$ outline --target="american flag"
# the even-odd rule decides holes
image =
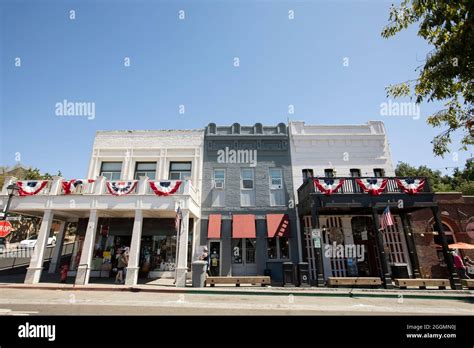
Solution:
[[[394,225],[393,218],[390,212],[389,206],[387,206],[384,210],[383,214],[382,214],[380,230],[385,230],[388,226],[392,226]]]
[[[176,211],[175,222],[175,228],[177,232],[178,233],[179,233],[180,225],[182,217],[182,215],[179,205]]]

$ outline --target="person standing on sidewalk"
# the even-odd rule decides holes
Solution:
[[[115,283],[118,283],[123,284],[124,282],[124,271],[127,266],[127,262],[128,262],[127,258],[123,249],[119,249],[118,251],[119,253],[118,258],[117,269],[117,273],[115,281]]]
[[[206,261],[206,273],[209,277],[211,274],[210,275],[209,258],[209,254],[208,249],[206,246],[203,248],[203,252],[201,256],[200,255],[200,260],[202,261]]]
[[[453,256],[454,266],[457,273],[461,279],[469,279],[471,278],[467,275],[467,271],[466,267],[463,262],[462,259],[456,251],[453,251],[452,254]]]

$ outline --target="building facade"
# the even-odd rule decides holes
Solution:
[[[286,261],[298,262],[297,223],[294,204],[290,202],[293,192],[289,139],[287,126],[282,123],[275,126],[264,126],[258,123],[251,126],[245,126],[235,123],[230,126],[220,126],[211,123],[205,128],[202,197],[202,214],[200,248],[207,246],[211,254],[211,274],[220,276],[241,275],[259,275],[270,274],[274,283],[282,282],[282,263]]]
[[[76,284],[88,284],[90,277],[107,277],[111,272],[118,249],[129,248],[129,259],[126,276],[126,284],[135,285],[139,276],[177,277],[177,285],[185,286],[187,270],[192,259],[193,242],[200,226],[200,192],[202,164],[203,130],[183,131],[129,131],[97,132],[95,139],[87,178],[66,179],[56,176],[50,182],[46,180],[19,182],[21,196],[12,200],[10,211],[29,215],[42,216],[42,221],[37,242],[26,277],[25,283],[39,283],[43,265],[43,255],[53,220],[61,222],[57,248],[61,249],[66,223],[77,222],[76,247],[73,252],[69,273],[74,276]],[[2,206],[6,204],[6,187],[17,179],[8,177],[2,192]],[[181,213],[180,236],[176,236],[175,228],[178,206]],[[53,258],[51,272],[57,270],[58,257]]]
[[[114,268],[117,250],[128,248],[130,254],[125,282],[130,285],[136,284],[139,278],[176,278],[176,286],[185,286],[192,262],[199,259],[206,246],[210,253],[210,274],[214,276],[270,275],[273,283],[281,284],[283,280],[283,263],[308,262],[311,284],[324,286],[329,277],[380,277],[387,288],[391,287],[393,278],[434,276],[437,272],[426,272],[418,256],[430,254],[418,245],[424,241],[414,231],[426,220],[439,236],[437,258],[445,261],[445,276],[450,277],[452,288],[459,288],[459,281],[448,253],[449,230],[458,228],[447,224],[426,178],[396,178],[383,122],[372,121],[362,125],[307,125],[303,122],[295,121],[274,126],[233,124],[222,126],[211,123],[202,130],[144,131],[99,131],[96,135],[86,178],[54,178],[50,180],[23,181],[7,176],[0,197],[0,206],[5,207],[8,200],[7,187],[14,182],[22,194],[11,201],[10,212],[42,218],[36,245],[25,279],[27,283],[39,283],[43,267],[44,254],[53,222],[59,223],[59,230],[49,272],[58,271],[66,225],[76,223],[76,242],[68,269],[76,284],[87,284],[91,277],[110,277]],[[380,230],[388,208],[394,223]],[[470,209],[465,214],[472,217]]]

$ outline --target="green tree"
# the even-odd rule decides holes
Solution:
[[[403,0],[399,6],[391,6],[389,17],[389,23],[383,30],[381,35],[385,38],[392,37],[413,24],[419,24],[418,35],[434,47],[428,55],[424,65],[419,67],[419,75],[416,79],[388,86],[386,90],[388,96],[396,97],[407,96],[415,97],[416,103],[442,101],[445,107],[428,117],[427,123],[434,127],[442,127],[443,131],[432,140],[435,155],[442,156],[451,151],[447,147],[452,141],[451,136],[453,132],[458,131],[462,133],[461,148],[465,150],[474,143],[474,21],[473,14],[474,0]]]
[[[432,190],[436,192],[446,192],[453,191],[452,178],[446,175],[442,175],[441,171],[437,170],[433,170],[425,166],[420,166],[417,168],[403,162],[399,162],[396,167],[395,172],[396,176],[405,177],[427,177]]]

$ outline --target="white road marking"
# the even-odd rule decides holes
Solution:
[[[0,308],[0,315],[5,315],[22,316],[28,316],[32,314],[37,314],[40,312],[36,311],[14,311],[10,309],[2,308]]]

